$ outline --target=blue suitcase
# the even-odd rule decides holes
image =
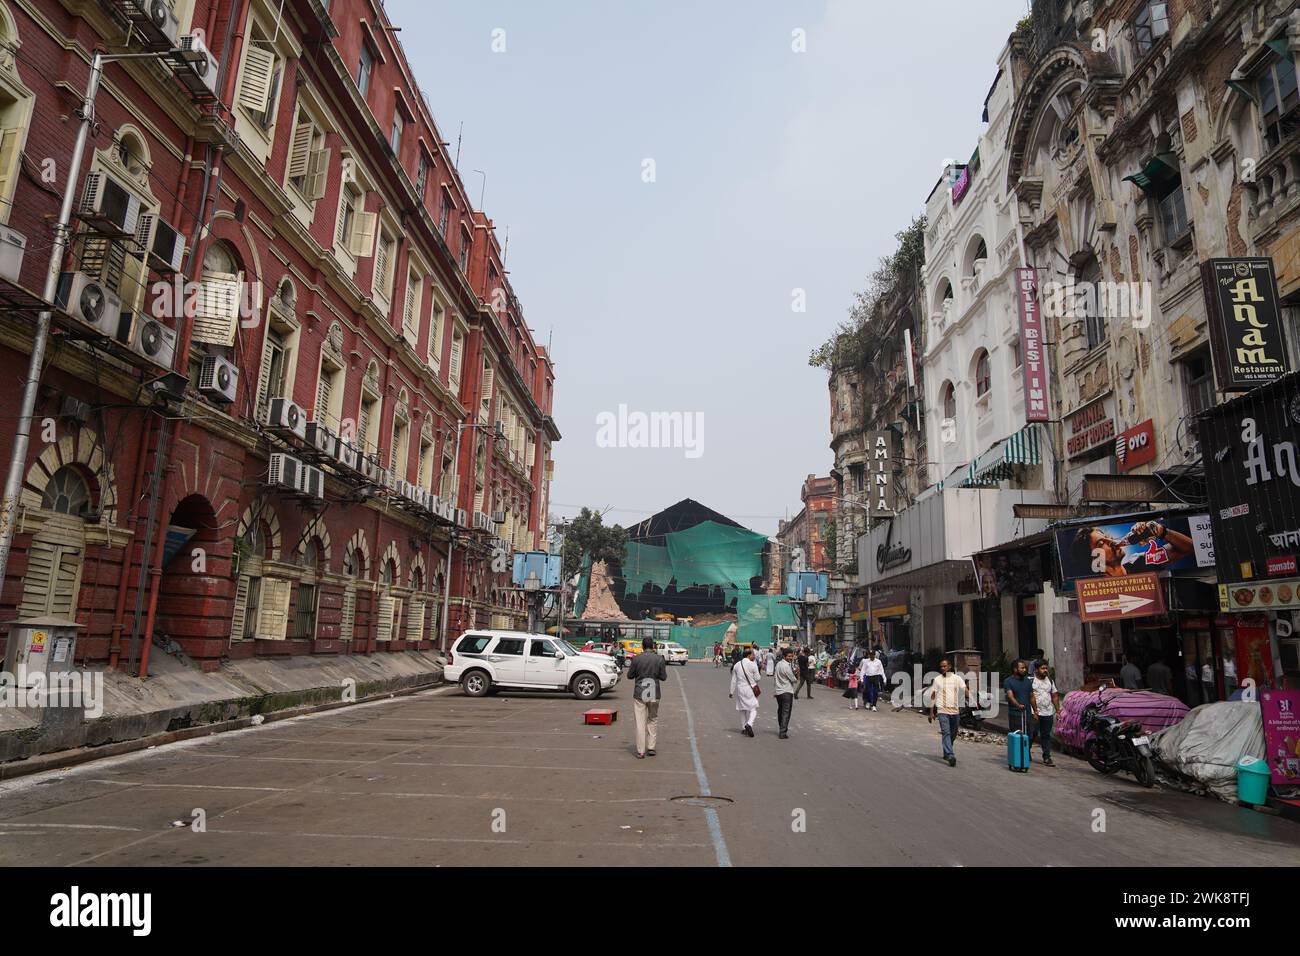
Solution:
[[[1030,745],[1031,741],[1030,734],[1025,730],[1014,730],[1008,733],[1007,742],[1007,756],[1009,769],[1016,772],[1028,772],[1029,768],[1031,750]]]

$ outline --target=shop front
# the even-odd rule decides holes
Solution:
[[[1205,451],[1205,467],[1218,577],[1218,609],[1215,626],[1224,644],[1232,636],[1235,684],[1250,681],[1258,688],[1300,688],[1300,570],[1300,373],[1292,373],[1200,415],[1197,425],[1200,444]]]

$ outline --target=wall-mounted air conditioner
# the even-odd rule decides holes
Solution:
[[[492,512],[491,521],[496,525],[503,525],[506,520],[506,515],[504,510],[497,510]]]
[[[152,268],[162,273],[176,273],[181,269],[185,245],[183,236],[172,226],[153,213],[145,213],[140,216],[135,238],[138,246]]]
[[[270,455],[268,474],[268,484],[275,486],[287,488],[295,491],[300,490],[302,479],[303,466],[301,462],[289,455],[280,453]]]
[[[198,388],[201,394],[215,402],[232,403],[236,400],[239,373],[237,367],[231,362],[221,356],[211,355],[205,358],[201,367],[198,384]]]
[[[304,410],[290,399],[286,397],[271,398],[268,409],[266,425],[272,430],[287,434],[292,434],[305,441],[307,419]]]
[[[397,479],[394,484],[393,490],[398,497],[408,501],[411,500],[411,485],[405,479]]]
[[[61,273],[56,291],[55,305],[79,321],[124,344],[129,343],[130,331],[129,323],[124,330],[123,325],[120,297],[97,278],[80,272]]]
[[[324,493],[324,473],[318,468],[306,465],[301,470],[298,490],[310,497],[319,500],[323,499]]]
[[[174,361],[178,332],[165,326],[158,319],[141,312],[134,319],[130,347],[136,354],[161,367],[170,370]],[[123,323],[130,321],[130,313],[122,313]]]
[[[369,481],[376,482],[379,478],[381,470],[372,456],[367,454],[359,454],[359,472]]]
[[[147,44],[166,48],[176,46],[179,30],[179,22],[171,7],[172,0],[119,0],[118,6]]]
[[[457,508],[455,512],[455,523],[459,526],[464,527],[468,527],[468,515],[465,509]]]
[[[82,199],[76,214],[82,221],[99,231],[125,236],[135,236],[138,227],[141,207],[140,201],[120,183],[106,172],[94,170],[86,175]]]
[[[178,63],[175,68],[177,78],[192,93],[198,95],[215,95],[219,63],[206,47],[201,37],[195,33],[181,36],[178,46]]]
[[[340,438],[337,443],[336,450],[336,460],[342,465],[352,471],[359,471],[359,456],[355,446],[350,442],[345,439]]]
[[[328,427],[321,422],[311,421],[306,424],[305,435],[306,442],[322,454],[337,458],[336,446],[338,439]]]

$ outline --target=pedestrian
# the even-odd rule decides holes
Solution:
[[[647,638],[642,641],[642,651],[634,657],[629,667],[627,676],[633,687],[633,705],[636,729],[636,755],[638,759],[656,755],[658,710],[660,698],[661,684],[667,677],[666,661],[656,652],[654,640]]]
[[[858,672],[855,670],[849,670],[847,677],[847,685],[842,696],[850,700],[850,708],[855,710],[859,708],[860,689],[862,682]]]
[[[721,642],[715,642],[713,653],[715,669],[723,664],[723,654]]]
[[[883,691],[885,673],[883,664],[878,655],[873,651],[863,662],[861,666],[860,682],[865,681],[865,687],[863,692],[864,706],[868,705],[873,712],[877,710],[877,702]]]
[[[1139,669],[1126,654],[1123,658],[1123,665],[1120,671],[1121,686],[1125,689],[1134,690],[1142,688],[1142,677]]]
[[[797,678],[793,648],[786,648],[775,666],[774,681],[774,693],[778,709],[778,739],[787,739]]]
[[[1021,658],[1014,663],[1013,675],[1004,684],[1009,710],[1009,731],[1020,730],[1028,739],[1031,732],[1032,704],[1032,682],[1028,675],[1028,664]]]
[[[945,657],[939,661],[940,674],[931,685],[933,696],[928,720],[932,723],[938,718],[940,725],[943,754],[951,768],[956,766],[954,743],[958,733],[961,706],[964,699],[970,698],[970,693],[965,681],[953,672],[950,660]]]
[[[1055,715],[1059,709],[1059,691],[1049,675],[1049,666],[1046,660],[1037,661],[1036,674],[1032,682],[1034,715],[1035,719],[1034,731],[1039,735],[1044,765],[1049,767],[1054,766],[1051,754],[1051,742]]]
[[[811,699],[811,691],[814,681],[814,670],[810,651],[808,647],[804,646],[800,649],[797,659],[797,663],[799,675],[799,681],[794,692],[797,697],[801,688],[807,686],[807,699]]]
[[[745,648],[744,654],[737,663],[733,664],[731,672],[731,684],[729,696],[735,700],[737,710],[741,712],[742,726],[742,734],[754,738],[753,725],[758,715],[760,688],[760,671],[754,660],[753,646]]]
[[[773,676],[775,671],[776,661],[776,655],[773,648],[770,646],[764,650],[764,669],[767,676]]]
[[[1171,693],[1173,671],[1164,661],[1157,659],[1148,667],[1146,677],[1148,687],[1153,691],[1167,696]]]
[[[733,666],[739,662],[744,656],[740,645],[734,645],[731,654],[731,662]]]

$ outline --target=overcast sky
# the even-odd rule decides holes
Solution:
[[[806,364],[808,355],[846,317],[853,295],[925,201],[947,157],[970,155],[981,131],[982,102],[995,77],[997,55],[1027,7],[1026,0],[712,0],[436,0],[389,0],[387,7],[444,137],[454,144],[463,121],[459,168],[476,204],[486,175],[483,207],[509,245],[507,267],[531,328],[556,361],[555,418],[564,438],[556,447],[551,513],[569,517],[583,505],[609,510],[606,520],[627,525],[689,496],[762,533],[775,533],[778,519],[797,513],[803,477],[831,468],[827,374]],[[682,412],[703,418],[692,448],[600,447],[598,415],[617,415],[621,403],[631,413]],[[794,311],[795,289],[806,294],[806,312]],[[794,52],[795,30],[804,31],[806,52]]]

